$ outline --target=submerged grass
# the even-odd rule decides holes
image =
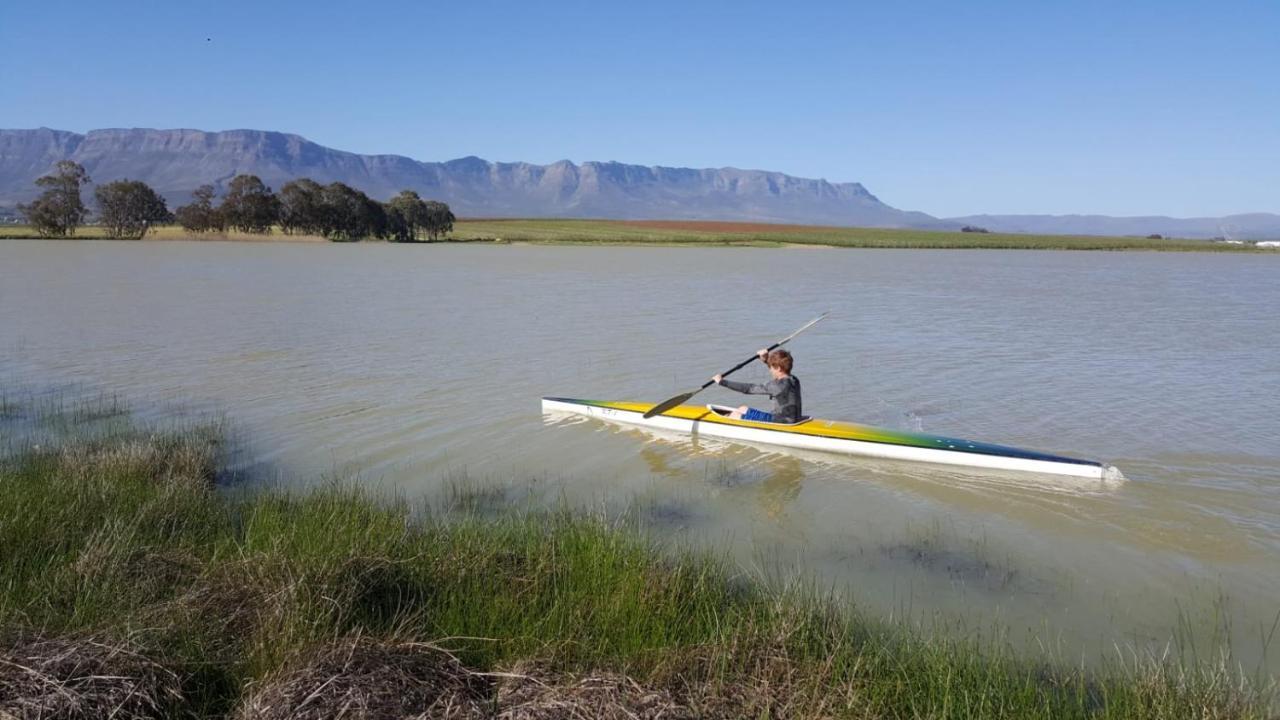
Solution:
[[[1097,672],[1012,657],[999,637],[956,639],[880,623],[800,588],[765,588],[716,558],[664,548],[614,522],[566,511],[495,513],[482,498],[455,497],[446,511],[424,510],[340,484],[304,494],[215,486],[224,447],[216,429],[151,430],[135,427],[130,431],[22,448],[0,462],[0,717],[174,717],[300,718],[305,717],[750,717],[1265,718],[1269,697],[1222,663],[1191,665],[1139,655],[1122,655]]]

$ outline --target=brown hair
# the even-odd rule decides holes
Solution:
[[[793,359],[791,354],[785,349],[775,349],[768,354],[766,362],[769,367],[781,369],[785,374],[790,374],[793,366]]]

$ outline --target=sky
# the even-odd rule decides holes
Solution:
[[[942,216],[982,213],[1080,213],[1193,216],[1280,210],[1280,0],[947,1],[629,2],[539,0],[519,2],[325,1],[190,2],[7,0],[0,4],[0,127],[84,130],[117,127],[280,130],[353,153],[394,153],[432,162],[470,155],[501,161],[611,160],[648,165],[758,168],[863,185],[891,206]]]

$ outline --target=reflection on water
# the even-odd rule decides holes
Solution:
[[[772,518],[778,518],[783,515],[788,505],[798,497],[804,476],[804,472],[801,463],[796,459],[784,457],[772,463],[770,470],[760,487],[760,503],[766,515]]]
[[[1185,254],[447,246],[0,242],[0,381],[33,389],[73,383],[120,393],[137,406],[223,411],[248,440],[254,461],[298,485],[348,473],[372,485],[486,507],[562,500],[588,507],[635,505],[660,535],[726,552],[746,567],[776,575],[808,574],[822,587],[851,593],[865,609],[929,619],[935,612],[1034,631],[1063,642],[1064,651],[1095,654],[1115,641],[1158,644],[1170,638],[1181,614],[1196,634],[1216,631],[1213,612],[1229,613],[1236,657],[1250,667],[1262,660],[1262,632],[1280,613],[1280,405],[1280,257]],[[546,419],[538,406],[543,395],[654,402],[681,392],[828,307],[834,315],[792,343],[809,413],[819,416],[987,441],[1113,462],[1130,480],[1118,486],[1080,479],[904,464],[670,436],[588,420]],[[738,397],[712,387],[704,402],[733,402]],[[770,279],[781,275],[803,280],[781,289]]]

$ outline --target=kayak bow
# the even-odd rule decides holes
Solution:
[[[1066,475],[1105,480],[1124,480],[1118,468],[1103,463],[999,445],[844,422],[807,418],[791,425],[730,419],[730,407],[714,405],[700,406],[682,405],[666,410],[664,414],[645,419],[644,415],[654,404],[543,397],[542,411],[578,414],[618,423],[705,436],[862,456],[942,464]]]

